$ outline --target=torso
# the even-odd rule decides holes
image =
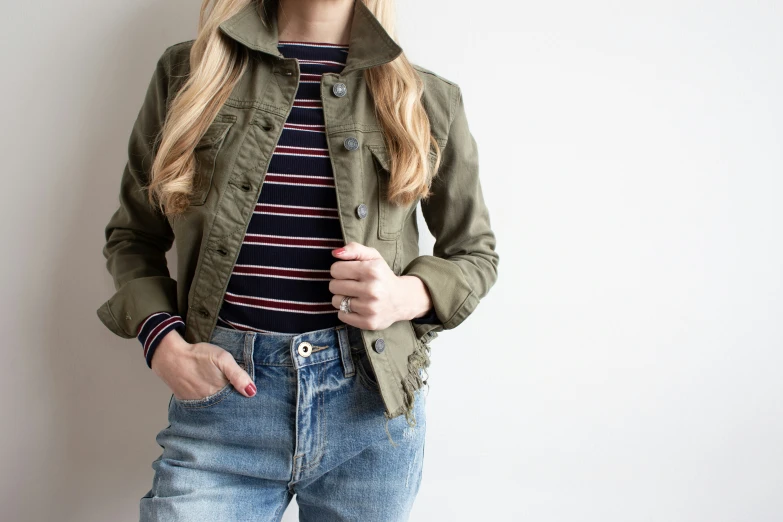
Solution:
[[[330,251],[345,244],[341,232],[332,167],[325,134],[324,117],[320,95],[321,76],[325,72],[339,73],[344,67],[348,51],[348,45],[318,44],[282,40],[278,47],[284,57],[298,59],[301,75],[294,104],[272,156],[262,189],[229,281],[218,319],[217,325],[236,329],[284,333],[298,333],[326,328],[340,324],[329,287],[331,264],[336,260]]]

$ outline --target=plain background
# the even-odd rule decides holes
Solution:
[[[783,4],[777,1],[541,2],[399,2],[400,42],[412,61],[462,85],[471,128],[480,146],[482,181],[501,257],[498,283],[458,331],[444,332],[433,344],[424,478],[412,521],[769,522],[783,520],[783,284],[783,177],[783,36]],[[154,436],[167,425],[168,388],[145,366],[138,342],[118,338],[101,325],[94,310],[114,292],[101,253],[104,225],[116,207],[128,136],[158,56],[166,46],[194,37],[199,5],[196,0],[3,3],[3,92],[2,319],[2,519],[9,521],[137,521],[139,499],[151,486],[153,460],[161,453]],[[423,233],[422,252],[431,252],[432,238]]]

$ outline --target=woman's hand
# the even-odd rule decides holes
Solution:
[[[153,355],[150,367],[168,386],[176,398],[182,400],[200,399],[216,393],[229,382],[241,393],[249,398],[256,394],[256,389],[248,373],[239,365],[230,352],[218,346],[208,343],[199,343],[191,344],[184,340],[177,330],[173,330],[164,336]]]
[[[417,276],[396,276],[376,249],[356,242],[350,242],[343,247],[332,251],[334,256],[341,259],[331,265],[330,274],[333,278],[329,284],[329,291],[334,294],[332,301],[333,306],[338,309],[344,296],[351,296],[350,306],[353,313],[338,312],[338,318],[344,322],[362,329],[375,330],[385,329],[396,321],[412,319],[424,315],[432,305],[430,294],[426,286]]]

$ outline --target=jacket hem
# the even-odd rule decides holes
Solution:
[[[409,426],[413,428],[416,424],[415,416],[413,411],[415,402],[415,393],[427,384],[426,368],[430,366],[430,346],[417,340],[418,348],[408,356],[407,370],[407,374],[401,382],[402,392],[403,392],[402,403],[394,412],[385,413],[388,420],[404,415]]]

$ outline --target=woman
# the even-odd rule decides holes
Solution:
[[[153,486],[141,500],[141,520],[278,520],[295,493],[302,520],[406,520],[420,484],[425,433],[424,372],[429,363],[429,341],[466,320],[497,279],[498,258],[478,175],[478,150],[466,121],[461,91],[456,84],[408,61],[393,36],[393,0],[204,0],[197,39],[169,46],[160,57],[130,138],[128,162],[122,177],[119,208],[106,227],[105,257],[118,291],[97,310],[102,322],[120,337],[140,339],[146,363],[170,388],[169,425],[156,436],[164,452],[155,461]],[[436,239],[433,255],[418,254],[417,204]],[[177,242],[177,280],[170,277],[165,254]]]

